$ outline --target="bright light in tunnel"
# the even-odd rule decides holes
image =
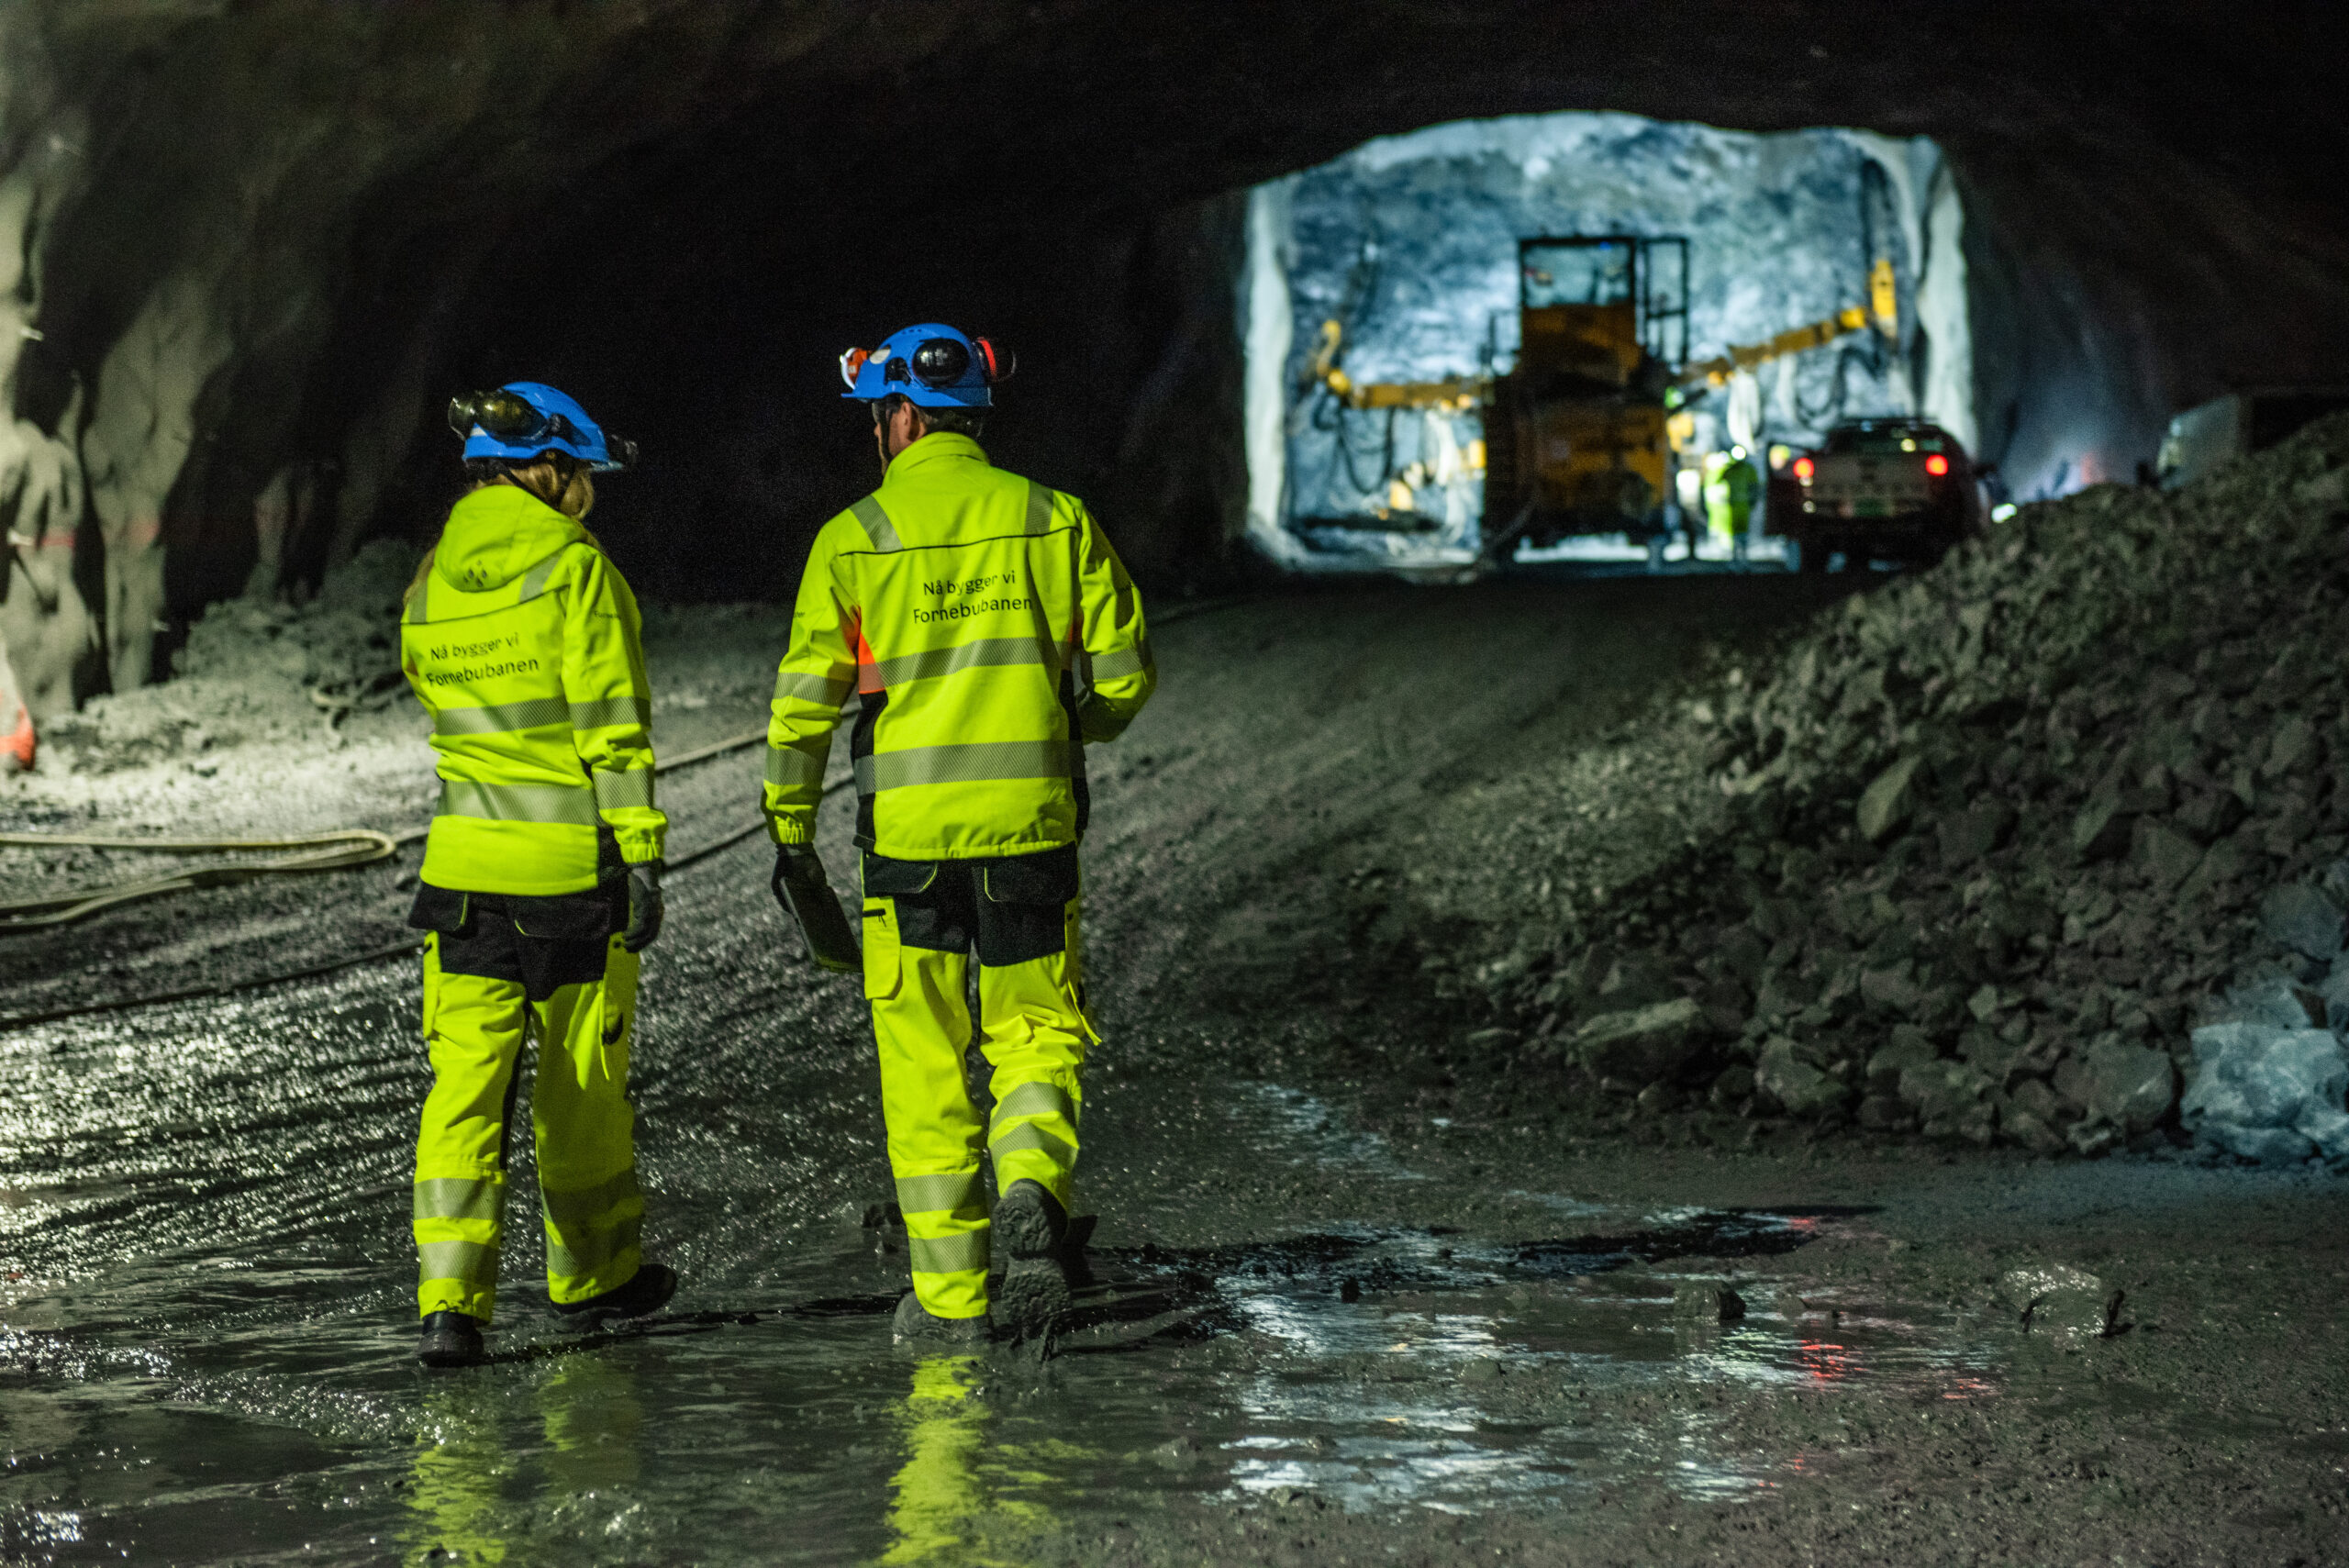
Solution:
[[[1937,145],[1832,128],[1763,136],[1614,114],[1564,114],[1454,123],[1377,140],[1253,192],[1244,293],[1251,540],[1277,562],[1308,571],[1386,570],[1441,578],[1505,557],[1643,551],[1651,532],[1703,524],[1702,463],[1735,445],[1768,455],[1775,472],[1846,417],[1923,415],[1974,446],[1971,344],[1956,195]],[[1527,328],[1543,306],[1619,307],[1639,337],[1614,390],[1644,411],[1602,428],[1520,437],[1497,412],[1550,361],[1527,353]],[[1613,236],[1598,245],[1521,246],[1525,241]],[[1827,323],[1805,346],[1781,336]]]

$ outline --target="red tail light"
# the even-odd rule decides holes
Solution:
[[[1792,465],[1792,472],[1798,479],[1807,481],[1812,477],[1815,472],[1815,464],[1810,457],[1805,456],[1797,459]]]
[[[1926,457],[1924,466],[1928,474],[1937,478],[1946,476],[1950,470],[1949,461],[1945,455],[1934,452]]]

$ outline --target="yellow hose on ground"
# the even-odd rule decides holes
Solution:
[[[85,847],[166,853],[300,851],[274,861],[215,862],[157,877],[72,891],[46,897],[0,902],[0,934],[71,923],[121,904],[178,891],[230,884],[270,875],[298,874],[370,864],[390,858],[400,847],[424,839],[429,828],[416,828],[394,835],[369,828],[351,828],[283,840],[188,840],[100,835],[0,832],[0,847]],[[768,732],[763,727],[657,762],[655,773],[666,773],[765,742]],[[1230,595],[1178,604],[1155,618],[1161,626],[1246,602],[1244,596]],[[706,858],[747,839],[764,826],[763,819],[671,863],[681,866]],[[827,787],[828,795],[845,784]]]
[[[272,875],[298,874],[355,867],[389,859],[400,846],[424,839],[429,828],[417,828],[394,835],[370,828],[347,828],[312,835],[277,840],[177,839],[86,834],[0,832],[0,847],[87,847],[165,853],[298,851],[274,860],[257,862],[217,862],[159,876],[0,903],[0,934],[71,923],[122,904],[174,892],[236,884]],[[768,732],[763,728],[700,748],[656,764],[655,773],[664,773],[764,742]]]

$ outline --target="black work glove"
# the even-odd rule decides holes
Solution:
[[[797,925],[810,958],[822,968],[840,973],[854,973],[862,968],[861,953],[836,896],[831,892],[822,862],[811,845],[779,845],[771,886],[785,915]]]
[[[629,865],[627,872],[628,903],[628,922],[623,934],[623,947],[630,953],[639,953],[652,944],[658,937],[663,919],[663,897],[660,885],[661,862],[651,862]]]

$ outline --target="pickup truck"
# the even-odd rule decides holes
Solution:
[[[1878,418],[1850,421],[1831,429],[1821,446],[1794,458],[1786,471],[1790,483],[1774,484],[1769,530],[1791,540],[1798,551],[1795,565],[1802,573],[1824,573],[1837,554],[1856,568],[1875,560],[1929,565],[1953,545],[1980,530],[1985,520],[1979,481],[1990,471],[1977,470],[1955,439],[1935,425],[1914,419]]]

